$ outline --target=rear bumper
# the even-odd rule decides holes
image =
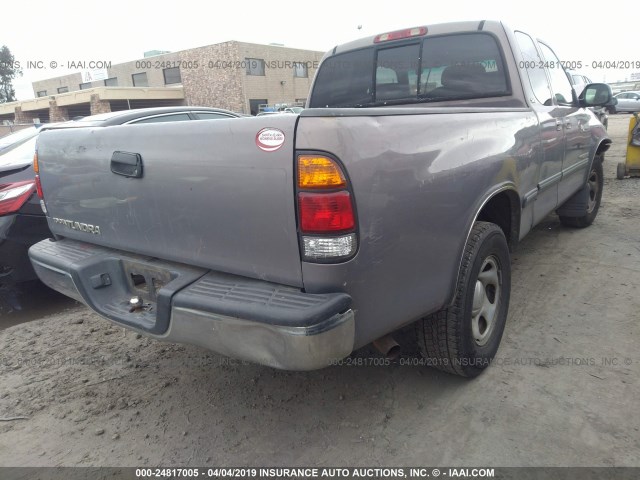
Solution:
[[[65,239],[58,241],[45,240],[33,246],[29,252],[34,269],[42,281],[52,288],[85,303],[100,314],[119,324],[160,340],[198,345],[224,355],[286,370],[310,370],[324,367],[350,354],[354,345],[355,328],[354,313],[350,308],[351,298],[344,293],[308,294],[290,287],[131,254]],[[129,300],[136,296],[142,298],[144,307],[131,311]]]
[[[353,349],[354,339],[354,313],[350,310],[306,327],[289,327],[239,319],[213,313],[179,307],[173,309],[170,327],[167,335],[159,338],[173,342],[195,344],[227,356],[286,370],[310,370],[322,368],[350,354]]]

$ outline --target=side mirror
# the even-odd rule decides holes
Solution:
[[[617,104],[617,99],[613,97],[612,91],[609,85],[602,83],[592,83],[594,84],[589,84],[583,89],[578,98],[579,104],[582,107],[613,106]]]

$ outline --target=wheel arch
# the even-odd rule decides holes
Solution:
[[[597,145],[594,151],[594,152],[592,160],[592,163],[595,158],[596,157],[605,153],[610,147],[613,141],[609,138],[604,138],[600,140],[600,141]]]
[[[604,154],[610,147],[612,143],[611,139],[607,137],[600,139],[600,140],[594,147],[591,152],[591,158],[589,166],[586,170],[585,181],[586,181],[593,166],[594,161],[600,156],[604,155]]]
[[[458,282],[465,249],[474,225],[478,221],[483,221],[493,223],[499,226],[505,235],[510,252],[514,251],[518,244],[520,231],[520,222],[522,210],[521,205],[521,199],[514,184],[511,183],[497,187],[486,194],[480,203],[466,228],[467,233],[463,244],[458,256],[457,272],[454,278],[456,280],[451,287],[448,304],[451,305],[455,298],[455,290]]]

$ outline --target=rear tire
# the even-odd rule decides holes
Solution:
[[[504,233],[496,224],[485,222],[475,222],[465,248],[453,304],[449,307],[418,321],[416,325],[419,348],[428,365],[446,372],[466,377],[475,377],[490,365],[498,349],[504,329],[508,311],[511,275],[509,250]]]
[[[617,174],[616,176],[618,180],[623,180],[626,175],[626,164],[621,162],[617,164]]]
[[[584,228],[590,226],[597,216],[601,201],[604,182],[603,179],[603,157],[597,155],[593,162],[587,181],[589,188],[589,199],[587,209],[584,216],[578,217],[559,216],[560,220],[563,225],[576,228]]]

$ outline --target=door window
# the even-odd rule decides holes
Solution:
[[[515,32],[515,36],[522,55],[523,61],[521,65],[525,70],[535,97],[540,103],[546,105],[551,103],[551,92],[549,88],[547,77],[543,67],[543,62],[539,55],[534,43],[530,36],[522,32]]]
[[[562,105],[569,105],[573,103],[573,98],[572,87],[565,71],[560,61],[555,54],[549,47],[542,43],[539,43],[542,53],[545,58],[545,64],[548,68],[552,90],[554,94],[555,104]]]

